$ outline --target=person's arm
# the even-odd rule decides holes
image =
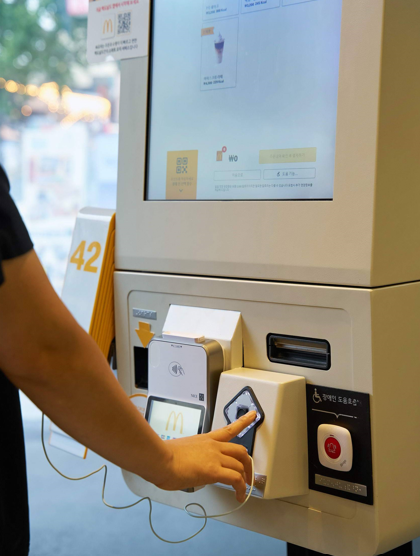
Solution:
[[[2,263],[5,283],[0,288],[0,367],[9,379],[61,428],[77,440],[115,464],[142,477],[160,487],[169,490],[174,490],[218,482],[232,485],[236,491],[238,500],[244,500],[246,487],[244,477],[251,481],[251,463],[244,447],[227,443],[252,421],[255,415],[248,414],[239,422],[214,432],[178,440],[164,441],[155,433],[131,402],[115,378],[106,360],[93,340],[77,323],[53,290],[35,253],[31,251],[27,254]]]

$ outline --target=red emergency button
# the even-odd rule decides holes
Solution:
[[[325,440],[324,447],[326,454],[332,459],[337,459],[340,457],[341,453],[341,446],[337,439],[332,436],[330,436]]]
[[[337,425],[327,424],[322,424],[318,426],[317,435],[317,442],[318,456],[320,464],[327,468],[336,470],[341,473],[351,471],[353,463],[353,447],[351,434],[348,429]]]

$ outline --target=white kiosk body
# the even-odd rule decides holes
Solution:
[[[190,332],[228,345],[213,422],[216,427],[224,424],[220,409],[228,373],[246,377],[249,369],[305,378],[306,400],[295,432],[298,458],[305,467],[306,485],[298,476],[293,494],[270,499],[255,495],[241,511],[223,518],[225,522],[334,556],[374,556],[420,536],[420,403],[420,189],[417,184],[420,168],[420,72],[416,71],[420,54],[420,2],[416,0],[221,0],[217,2],[152,0],[150,14],[150,56],[122,62],[115,285],[118,377],[128,395],[137,395],[139,409],[145,409],[148,380],[147,341],[142,342],[139,323],[150,328],[152,334]],[[124,471],[125,480],[134,493],[180,508],[192,501],[223,511],[235,505],[231,491],[213,485],[194,494],[165,492]],[[202,309],[231,319],[235,326],[216,337],[220,321],[192,318],[190,331],[187,318]],[[183,317],[171,318],[174,306],[184,308]]]

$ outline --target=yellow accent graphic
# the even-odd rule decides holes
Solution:
[[[95,273],[99,270],[97,266],[92,266],[92,263],[96,261],[99,257],[101,252],[101,247],[100,243],[95,241],[90,244],[87,249],[88,252],[95,251],[85,264],[84,255],[86,245],[86,241],[83,240],[71,256],[69,263],[76,264],[77,270],[83,270],[87,272]]]
[[[167,168],[166,191],[166,199],[171,200],[178,200],[187,199],[189,200],[196,199],[197,191],[198,154],[198,150],[191,150],[187,151],[169,151],[167,154]]]
[[[144,348],[145,347],[146,348],[154,336],[154,334],[151,330],[151,325],[148,323],[143,322],[139,322],[138,329],[135,330]]]
[[[279,149],[260,150],[259,157],[259,163],[262,164],[295,163],[304,162],[316,162],[317,156],[317,148],[312,148]]]
[[[183,416],[182,412],[181,412],[177,414],[173,410],[168,417],[165,430],[168,431],[170,421],[173,415],[174,420],[173,429],[171,430],[175,431],[178,420],[180,417],[181,425],[180,430],[180,434],[184,433],[183,432],[183,424],[184,426]]]
[[[103,34],[108,33],[113,33],[113,22],[111,19],[107,19],[104,21],[103,28]]]
[[[202,38],[204,36],[213,35],[214,33],[214,27],[208,27],[206,28],[202,28],[201,33]]]
[[[216,160],[217,161],[222,161],[223,159],[223,152],[221,151],[217,151]]]

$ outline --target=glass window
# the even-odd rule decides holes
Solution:
[[[61,293],[73,227],[78,210],[84,206],[115,208],[116,201],[118,130],[119,68],[117,63],[111,62],[96,66],[88,65],[86,59],[86,41],[88,0],[3,0],[0,4],[0,160],[9,176],[12,194],[25,220],[39,257],[56,291]]]

